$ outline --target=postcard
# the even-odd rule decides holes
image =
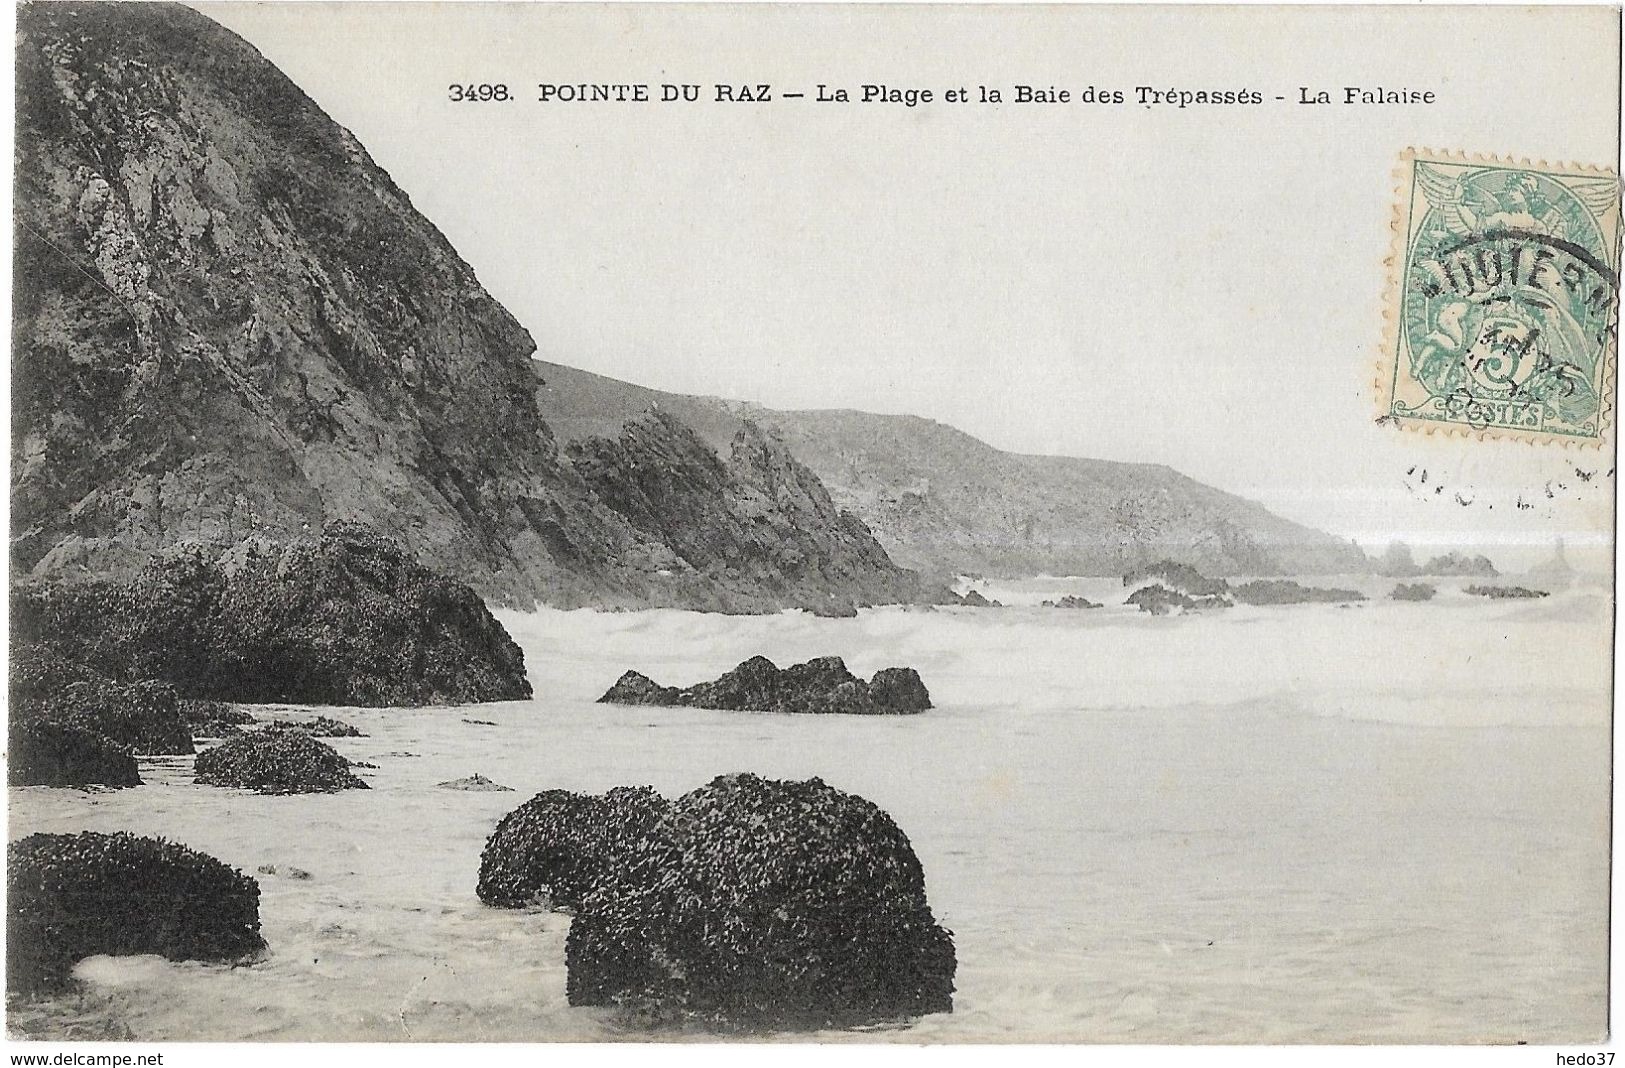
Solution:
[[[164,1042],[1545,1045],[1592,1050],[1608,1039],[1620,179],[1618,8],[35,2],[17,8],[12,302],[6,1026],[11,1042]]]

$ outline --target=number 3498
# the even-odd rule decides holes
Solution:
[[[500,83],[489,83],[471,84],[451,84],[448,88],[449,100],[453,102],[480,102],[507,101],[511,98],[508,86]]]

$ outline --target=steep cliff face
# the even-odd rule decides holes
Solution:
[[[40,3],[19,8],[13,395],[12,557],[15,570],[38,575],[129,573],[156,549],[185,538],[225,546],[252,534],[284,538],[319,528],[324,520],[355,518],[393,534],[427,564],[506,602],[714,605],[716,591],[697,579],[674,591],[664,575],[679,554],[601,502],[559,451],[536,406],[532,339],[354,139],[245,42],[194,11],[173,5]]]
[[[862,591],[860,601],[911,601],[925,596],[915,575],[898,571],[861,521],[837,508],[819,479],[791,456],[781,441],[746,421],[737,432],[725,462],[691,428],[657,408],[625,424],[616,439],[588,438],[568,446],[571,464],[601,498],[639,532],[671,547],[678,558],[671,577],[679,583],[698,577],[720,589],[724,608],[748,607],[764,599],[825,610],[847,610],[854,602],[848,591]]]

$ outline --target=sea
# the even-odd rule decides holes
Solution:
[[[124,830],[167,838],[215,856],[259,879],[265,956],[238,966],[99,956],[80,962],[76,993],[9,1007],[13,1034],[54,1038],[366,1041],[714,1040],[705,1032],[649,1032],[609,1010],[569,1007],[565,995],[566,914],[488,909],[474,895],[481,848],[499,818],[538,791],[649,784],[672,797],[730,771],[823,780],[884,807],[913,841],[937,919],[952,931],[959,961],[954,1011],[877,1029],[755,1038],[874,1042],[1297,1043],[1576,1043],[1606,1034],[1610,778],[1610,590],[1580,583],[1538,600],[1486,601],[1447,579],[1427,604],[1390,601],[1391,581],[1314,579],[1371,593],[1360,604],[1248,607],[1154,618],[1124,604],[1121,582],[1063,577],[974,585],[1006,608],[875,608],[853,618],[543,610],[498,614],[525,652],[534,700],[450,708],[320,709],[367,732],[331,745],[378,768],[362,772],[371,790],[276,798],[194,784],[191,757],[143,759],[144,787],[118,791],[11,789],[8,833]],[[804,716],[599,705],[595,700],[629,667],[673,686],[706,680],[759,653],[781,665],[837,654],[859,675],[897,664],[918,669],[937,707],[909,717]],[[436,785],[480,773],[513,792],[460,792]],[[1096,610],[1045,608],[1040,602],[1072,592],[1105,603]],[[266,718],[308,717],[313,710],[262,706]]]

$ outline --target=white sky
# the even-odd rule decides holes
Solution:
[[[1612,485],[1572,478],[1574,465],[1604,472],[1613,459],[1520,444],[1446,441],[1375,427],[1373,392],[1396,157],[1409,144],[1612,165],[1618,158],[1618,12],[1606,9],[1325,9],[711,8],[261,4],[199,6],[257,46],[365,145],[536,338],[541,357],[662,389],[756,400],[777,407],[850,407],[935,417],[1009,450],[1164,463],[1298,520],[1379,546],[1393,536],[1441,544],[1580,543],[1608,525]],[[772,82],[778,92],[872,83],[931,88],[1030,85],[1261,89],[1265,106],[1176,109],[1034,105],[632,104],[538,104],[536,82],[666,82]],[[1268,98],[1345,85],[1410,86],[1439,94],[1433,107],[1314,108]],[[509,104],[452,104],[452,82],[506,82],[521,98]]]

